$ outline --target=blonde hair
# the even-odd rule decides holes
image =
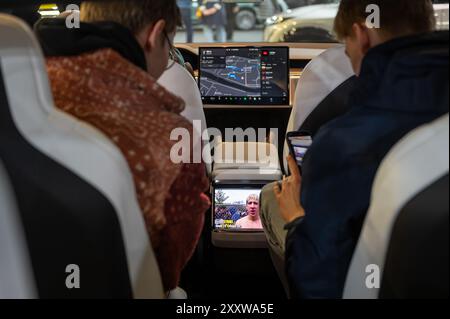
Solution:
[[[254,200],[258,202],[259,202],[259,196],[255,194],[252,194],[248,196],[246,202],[247,205],[250,200]]]
[[[136,34],[143,30],[148,25],[153,24],[162,19],[166,21],[166,31],[170,33],[175,31],[177,26],[181,25],[181,18],[180,11],[175,0],[108,0],[106,1],[86,1],[81,4],[80,15],[81,20],[88,23],[106,21],[116,22],[124,26]]]

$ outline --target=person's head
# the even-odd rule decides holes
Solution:
[[[249,195],[246,201],[246,209],[248,216],[252,219],[258,219],[259,217],[259,196],[257,195],[251,194],[253,195]]]
[[[181,19],[180,12],[175,0],[107,0],[103,1],[86,1],[82,3],[80,11],[80,17],[83,22],[91,22],[110,21],[118,23],[129,29],[135,36],[144,51],[146,58],[148,67],[148,71],[155,79],[159,78],[167,67],[169,55],[177,28],[181,23]]]
[[[350,59],[355,73],[359,75],[363,58],[371,48],[390,40],[399,37],[429,32],[433,31],[436,24],[433,5],[430,0],[341,0],[337,16],[335,20],[334,29],[337,36],[340,41],[344,41],[346,45],[346,52]],[[377,20],[372,20],[373,15],[378,13],[373,10],[375,4],[379,9],[379,28],[375,28],[370,24],[366,24],[367,20],[372,23]]]

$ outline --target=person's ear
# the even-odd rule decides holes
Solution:
[[[352,30],[356,40],[356,42],[358,45],[358,49],[363,56],[365,56],[372,46],[371,39],[368,28],[364,25],[359,23],[354,23],[352,27]]]
[[[145,37],[145,45],[146,49],[150,51],[154,48],[160,45],[163,38],[163,33],[165,29],[166,25],[165,21],[161,19],[156,22],[153,26],[148,29],[147,34]]]

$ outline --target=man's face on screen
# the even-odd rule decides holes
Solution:
[[[259,217],[259,203],[257,200],[253,199],[249,199],[247,202],[246,208],[247,210],[248,216],[252,217],[250,218],[255,218]]]

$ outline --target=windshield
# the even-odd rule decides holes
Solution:
[[[183,15],[183,26],[179,29],[175,41],[177,43],[267,42],[276,43],[282,42],[295,43],[323,43],[336,42],[333,30],[333,22],[338,10],[340,0],[223,0],[177,0]],[[448,5],[449,0],[434,0],[438,24],[438,29],[449,29]]]

